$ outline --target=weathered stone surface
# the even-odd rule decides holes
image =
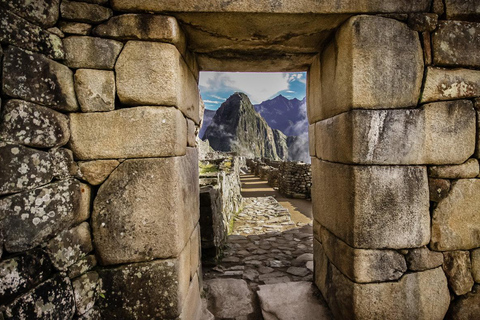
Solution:
[[[6,307],[5,313],[6,319],[71,319],[75,311],[75,305],[70,280],[68,277],[58,275],[53,278],[46,281],[24,295],[18,298]]]
[[[473,278],[476,283],[480,283],[480,249],[476,249],[472,251],[471,252],[471,256],[472,274]]]
[[[54,165],[54,174],[56,178],[60,180],[67,179],[74,176],[78,174],[78,166],[74,160],[72,151],[68,149],[62,148],[54,148],[49,150],[49,152],[52,157],[52,161]]]
[[[312,195],[315,219],[332,233],[352,247],[367,249],[391,248],[395,249],[419,247],[428,244],[430,237],[430,222],[428,188],[426,168],[399,166],[394,167],[380,166],[354,166],[330,163],[313,158],[312,162],[314,175]]]
[[[440,164],[463,163],[472,155],[475,149],[475,133],[476,129],[475,112],[471,101],[463,100],[459,101],[431,103],[414,110],[354,110],[316,123],[316,149],[317,157],[330,161],[346,163],[375,164]]]
[[[75,89],[80,107],[83,112],[110,111],[115,110],[115,76],[113,71],[86,69],[78,69],[75,74]]]
[[[84,257],[93,250],[89,224],[84,222],[71,230],[64,231],[47,243],[46,249],[54,266],[59,270],[67,271],[67,268],[75,263],[80,259]]]
[[[426,246],[421,248],[418,248],[409,250],[408,253],[405,257],[407,264],[409,270],[416,271],[422,271],[435,268],[441,266],[443,262],[443,257],[442,253],[429,250]]]
[[[17,143],[33,147],[46,148],[56,147],[65,145],[70,138],[69,121],[68,116],[39,105],[20,100],[9,100],[2,108],[1,116],[3,120],[0,126],[0,139],[6,142]]]
[[[34,53],[27,52],[15,47],[11,46],[5,51],[3,70],[3,92],[9,96],[22,99],[50,107],[56,110],[69,112],[78,110],[74,89],[73,78],[73,73],[68,67],[49,59],[42,55]]]
[[[191,249],[190,256],[190,276],[192,280],[194,278],[199,266],[201,263],[201,251],[202,247],[201,245],[200,226],[198,223],[192,234],[190,241],[190,251]]]
[[[79,162],[78,164],[80,172],[80,178],[86,181],[92,185],[98,185],[104,182],[115,168],[121,163],[116,160],[94,160],[96,161]]]
[[[179,315],[189,287],[189,271],[183,270],[189,259],[170,259],[126,265],[114,268],[100,270],[99,273],[105,298],[97,300],[101,310],[102,319],[149,319],[153,318],[166,319],[176,319]],[[129,284],[126,291],[125,284]]]
[[[99,276],[97,272],[90,272],[72,281],[76,308],[76,314],[79,315],[85,314],[88,311],[93,307],[97,298],[97,287],[99,284]]]
[[[93,308],[89,310],[85,313],[82,315],[76,317],[75,319],[78,320],[98,320],[102,319],[100,309],[97,307],[93,307]]]
[[[115,62],[121,51],[123,46],[121,42],[115,40],[84,36],[71,36],[64,39],[63,42],[66,54],[64,63],[71,68],[107,69],[113,69]]]
[[[448,279],[448,282],[450,287],[456,295],[463,295],[471,291],[474,284],[474,281],[472,277],[471,268],[470,253],[467,251],[450,251],[443,253],[444,259],[443,269]]]
[[[446,198],[439,202],[437,208],[433,211],[432,224],[432,237],[430,245],[433,250],[443,251],[456,250],[468,250],[480,247],[480,217],[477,209],[480,205],[480,199],[478,195],[480,192],[480,180],[476,179],[462,179],[451,185],[451,190]]]
[[[474,178],[478,176],[480,172],[480,169],[478,160],[473,158],[466,161],[465,163],[458,165],[433,166],[428,168],[428,173],[429,177],[437,178],[452,179],[457,179]]]
[[[321,319],[333,319],[331,314],[324,300],[320,296],[317,289],[309,282],[291,282],[271,285],[263,285],[259,286],[258,295],[264,320],[289,320],[294,319],[298,320]],[[295,301],[295,303],[289,303]]]
[[[311,124],[313,125],[309,125],[308,137],[309,141],[309,151],[311,156],[314,157],[315,157],[316,153],[315,146],[316,148],[315,131],[315,124]]]
[[[83,35],[90,35],[92,29],[92,25],[84,23],[76,22],[72,22],[62,21],[59,25],[60,29],[66,34]]]
[[[187,145],[190,147],[195,147],[196,145],[196,129],[195,124],[192,120],[188,119],[187,120]]]
[[[65,37],[64,33],[57,27],[54,27],[47,29],[47,31],[53,34],[59,36],[57,37],[63,38]]]
[[[179,320],[188,320],[192,319],[205,320],[201,318],[202,310],[202,306],[200,294],[201,290],[200,289],[198,278],[199,277],[195,276],[190,283],[190,285],[187,296],[184,302],[182,311],[180,315]]]
[[[48,279],[53,272],[53,267],[46,253],[40,249],[35,249],[33,250],[0,262],[0,300],[5,303],[11,300],[20,294],[24,293],[38,284]]]
[[[480,5],[477,0],[445,0],[445,6],[446,16],[448,20],[466,20],[471,21],[478,22],[480,18]]]
[[[430,201],[437,202],[441,201],[443,199],[447,196],[449,192],[451,187],[451,183],[449,180],[443,179],[432,179],[430,177],[428,181],[429,185],[429,189]]]
[[[44,30],[36,25],[29,22],[5,9],[0,7],[0,42],[10,44],[29,50],[42,53],[53,59],[63,59],[65,54],[63,48],[62,41],[58,36]]]
[[[204,281],[204,289],[209,297],[209,306],[208,308],[216,318],[230,318],[245,317],[254,312],[253,301],[254,297],[247,284],[244,280],[234,279],[214,279],[210,280]]]
[[[185,55],[186,49],[186,44],[185,37],[176,19],[173,17],[161,15],[143,14],[126,14],[112,17],[107,22],[96,27],[92,33],[97,36],[122,40],[144,40],[165,42],[174,44],[182,55]]]
[[[418,33],[410,29],[403,23],[396,20],[372,16],[355,16],[348,20],[337,32],[335,38],[323,51],[321,61],[321,92],[322,96],[321,105],[314,107],[321,108],[322,120],[355,108],[364,109],[406,108],[414,106],[418,103],[423,76],[423,54]]]
[[[452,301],[449,309],[445,319],[450,320],[472,320],[480,318],[480,285],[475,285],[472,292],[468,293],[467,294]]]
[[[74,180],[66,180],[53,183],[40,188],[6,197],[0,200],[0,229],[3,228],[5,239],[5,247],[8,252],[17,252],[26,250],[34,247],[40,244],[71,226],[81,217],[88,216],[89,205],[90,201],[90,190],[84,185]]]
[[[52,27],[56,22],[58,18],[59,14],[59,0],[38,0],[34,1],[24,0],[17,0],[13,1],[9,0],[1,0],[0,4],[9,10],[20,16],[25,19],[31,22],[39,25],[45,28]]]
[[[427,72],[425,86],[422,96],[421,102],[428,102],[442,100],[448,100],[470,98],[480,96],[480,71],[476,70],[462,69],[447,69],[431,67],[427,67]]]
[[[308,119],[310,124],[314,125],[318,121],[324,118],[323,114],[322,97],[321,92],[322,88],[321,77],[321,55],[319,54],[313,58],[307,74],[307,83],[306,87],[307,95],[307,113]],[[310,153],[312,150],[310,147]]]
[[[199,218],[198,184],[192,182],[198,180],[197,149],[187,148],[187,156],[151,159],[126,160],[114,171],[100,189],[94,203],[94,212],[92,218],[92,227],[98,256],[103,265],[140,261],[177,256],[187,243]]]
[[[443,21],[439,23],[438,29],[434,32],[433,37],[434,63],[437,65],[449,66],[480,67],[480,23],[476,23],[457,21]]]
[[[407,266],[404,257],[398,252],[391,250],[373,250],[355,249],[349,246],[344,242],[333,235],[326,229],[321,227],[321,242],[328,258],[342,273],[353,281],[360,283],[379,282],[395,280],[399,279],[407,271]]]
[[[0,142],[0,194],[7,194],[35,188],[50,182],[54,176],[54,170],[50,154],[46,152],[28,148],[18,145],[7,145]]]
[[[113,14],[112,10],[108,8],[95,4],[91,4],[83,2],[69,1],[63,0],[60,6],[61,15],[63,19],[81,22],[92,23],[99,23],[109,19]]]
[[[97,261],[95,257],[95,255],[89,255],[85,257],[84,257],[79,260],[74,264],[68,268],[68,274],[69,278],[73,279],[83,274],[92,269],[97,265]]]
[[[196,81],[177,49],[172,44],[150,42],[128,41],[115,66],[117,87],[117,93],[122,103],[130,105],[155,105],[176,106],[189,118],[199,124],[199,95]]]
[[[438,22],[438,15],[434,13],[413,13],[408,16],[408,26],[412,29],[416,31],[423,32],[431,32],[436,29]]]
[[[127,108],[109,112],[95,113],[80,113],[70,114],[71,135],[70,146],[76,157],[82,160],[151,157],[176,156],[185,154],[187,143],[187,131],[185,119],[179,109],[168,107],[138,107],[134,108]]]

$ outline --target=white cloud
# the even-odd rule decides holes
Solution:
[[[224,101],[209,100],[202,100],[206,103],[219,104],[223,102]]]
[[[246,93],[250,98],[253,104],[260,103],[273,97],[281,91],[289,89],[289,82],[296,79],[291,80],[288,73],[248,73],[202,72],[200,76],[200,85],[202,92],[206,93],[217,94],[222,91],[230,89],[234,91],[238,91]]]

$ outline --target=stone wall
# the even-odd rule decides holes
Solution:
[[[201,162],[200,171],[200,218],[202,258],[205,261],[215,260],[222,254],[224,249],[231,224],[236,213],[240,211],[242,207],[241,185],[240,178],[240,169],[244,166],[245,158],[232,156],[226,159],[210,160]],[[204,172],[202,172],[202,168],[209,168]]]
[[[472,319],[480,317],[479,269],[480,225],[478,210],[480,204],[479,155],[479,128],[478,117],[480,89],[480,25],[478,21],[478,6],[462,1],[434,1],[431,13],[387,16],[355,16],[346,21],[309,68],[308,98],[313,176],[313,199],[315,242],[315,282],[322,292],[337,319],[444,319]]]
[[[123,14],[114,16],[106,1],[75,2],[54,0],[8,1],[0,3],[0,51],[2,84],[0,132],[0,319],[197,319],[200,313],[199,250],[200,246],[198,168],[195,134],[199,121],[198,69],[194,55],[186,49],[186,39],[175,18],[161,15]]]

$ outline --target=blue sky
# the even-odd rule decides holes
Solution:
[[[201,72],[199,84],[201,94],[207,109],[216,110],[232,94],[238,91],[243,92],[248,95],[253,104],[257,104],[275,97],[281,94],[289,99],[296,98],[300,100],[304,98],[306,94],[306,72],[288,73],[243,73],[221,72]]]

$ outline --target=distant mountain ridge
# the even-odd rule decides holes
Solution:
[[[204,135],[206,130],[210,124],[216,112],[216,110],[213,110],[205,109],[203,119],[202,126],[199,132],[199,138],[202,139],[203,139]]]

